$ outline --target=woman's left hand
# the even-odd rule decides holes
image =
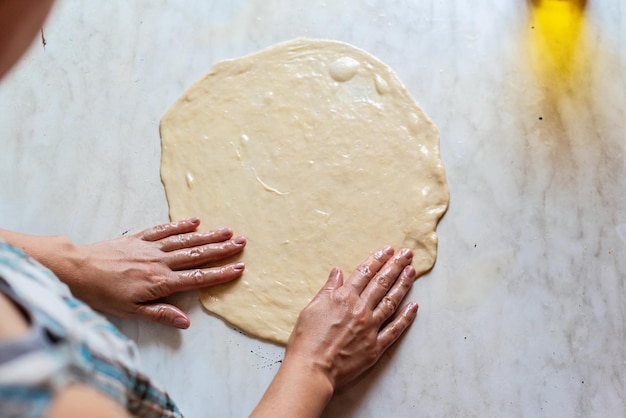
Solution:
[[[226,282],[238,278],[244,272],[244,264],[239,262],[210,267],[203,266],[220,262],[241,252],[247,243],[244,237],[233,238],[233,231],[227,228],[203,232],[195,232],[200,222],[197,218],[152,227],[136,234],[80,247],[81,261],[73,280],[66,280],[75,296],[89,304],[96,310],[119,317],[145,319],[184,329],[189,327],[190,320],[179,308],[159,300],[177,292],[189,291]]]
[[[65,237],[39,237],[4,231],[0,232],[13,245],[22,247],[27,253],[54,272],[59,278],[69,286],[74,296],[82,300],[98,311],[118,317],[144,319],[183,329],[188,328],[190,324],[189,318],[178,308],[163,301],[164,297],[180,292],[194,290],[226,282],[240,277],[244,270],[244,263],[238,262],[216,265],[241,252],[246,244],[245,237],[233,237],[233,231],[227,228],[203,232],[196,232],[200,222],[198,217],[149,228],[136,234],[87,245],[75,245]]]

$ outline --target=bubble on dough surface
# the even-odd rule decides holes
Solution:
[[[350,57],[345,56],[336,60],[330,64],[329,69],[330,74],[333,79],[339,82],[345,82],[350,80],[357,74],[360,64],[358,61]]]

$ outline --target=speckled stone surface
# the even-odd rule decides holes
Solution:
[[[280,0],[199,1],[152,0],[92,2],[60,0],[43,29],[43,36],[0,85],[0,141],[0,227],[41,234],[65,234],[79,243],[111,238],[168,220],[168,209],[159,175],[160,147],[158,124],[164,112],[185,89],[220,60],[240,56],[281,41],[303,36],[342,40],[364,49],[390,65],[441,131],[441,148],[451,195],[450,208],[439,227],[439,256],[434,271],[418,280],[410,297],[420,302],[420,315],[406,336],[366,377],[339,393],[327,408],[326,417],[533,417],[578,416],[617,417],[626,414],[626,182],[624,126],[626,119],[626,7],[620,0],[588,1],[581,15],[571,2],[556,0],[444,2],[432,0],[419,2]],[[192,328],[182,332],[147,323],[116,321],[123,331],[138,342],[146,370],[168,389],[188,417],[243,417],[251,411],[278,367],[283,349],[248,337],[203,311],[192,292],[174,298],[192,317]],[[552,35],[542,14],[549,3],[561,8],[559,24]]]

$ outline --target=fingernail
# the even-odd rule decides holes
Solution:
[[[383,252],[388,255],[393,255],[394,251],[394,249],[390,246],[386,246],[383,248]]]
[[[405,248],[401,251],[401,255],[406,258],[409,259],[411,259],[413,255],[411,250],[407,248]]]
[[[177,317],[173,322],[173,326],[180,329],[184,329],[188,328],[189,324],[187,320],[186,319],[181,317]]]
[[[406,266],[404,270],[406,275],[407,275],[410,277],[416,278],[416,272],[413,266],[409,265],[407,266]]]
[[[229,228],[219,228],[217,231],[218,234],[223,235],[227,235],[232,233],[232,230]]]
[[[241,236],[239,236],[235,238],[234,237],[233,242],[238,245],[241,245],[245,244],[246,240],[245,237]]]
[[[234,264],[233,267],[234,270],[244,270],[245,268],[245,264],[242,262],[241,262]]]
[[[417,303],[413,302],[412,301],[409,305],[409,312],[412,314],[416,314],[418,310],[419,306]]]
[[[188,219],[188,221],[191,223],[200,223],[200,219],[197,217],[193,217]]]

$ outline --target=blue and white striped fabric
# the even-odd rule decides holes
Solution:
[[[0,340],[0,417],[38,417],[45,414],[56,393],[68,385],[76,383],[88,385],[95,388],[124,406],[131,415],[143,417],[177,417],[181,415],[176,406],[165,392],[153,385],[147,377],[139,372],[136,346],[124,336],[108,321],[85,304],[72,296],[67,286],[58,280],[54,274],[17,249],[0,240],[0,290],[20,306],[29,317],[31,326],[29,333],[16,340]]]

